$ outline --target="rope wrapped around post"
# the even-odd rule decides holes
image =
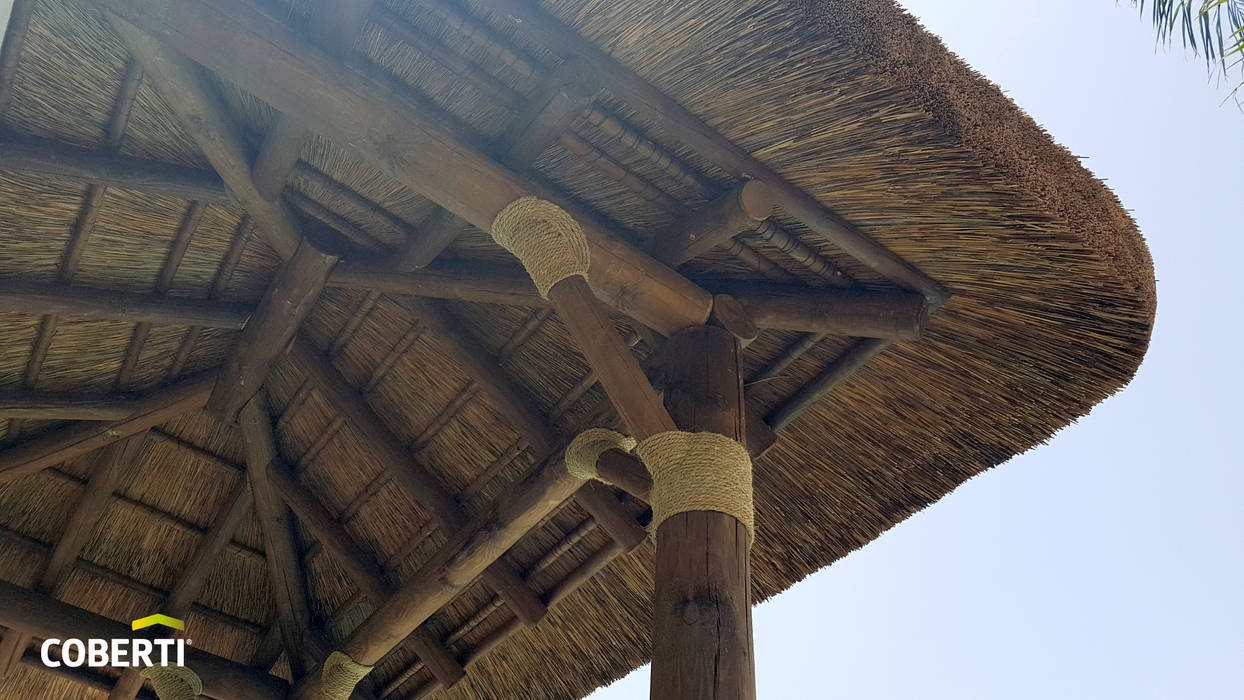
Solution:
[[[356,662],[349,656],[339,651],[333,651],[325,661],[321,675],[321,682],[315,700],[348,700],[358,683],[372,671],[374,667],[360,664]]]
[[[580,478],[601,480],[597,472],[596,463],[602,453],[610,449],[636,453],[654,477],[651,499],[653,514],[651,530],[654,534],[664,520],[678,513],[694,511],[714,511],[732,516],[745,526],[754,542],[755,536],[752,461],[745,446],[726,436],[709,432],[668,431],[653,435],[637,443],[635,439],[612,430],[601,428],[590,428],[577,435],[566,449],[565,461],[568,472]]]
[[[153,687],[160,700],[196,700],[202,692],[202,682],[195,672],[185,666],[150,666],[140,672],[141,676],[150,680]]]
[[[549,290],[558,282],[572,276],[587,278],[590,261],[590,254],[586,237],[580,225],[565,211],[557,205],[534,196],[524,196],[510,203],[495,217],[491,231],[492,239],[518,258],[528,273],[541,296],[547,299]]]

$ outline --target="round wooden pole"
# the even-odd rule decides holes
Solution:
[[[664,521],[657,531],[651,699],[656,700],[755,700],[754,663],[750,601],[750,534],[745,526],[729,514],[707,511],[677,513]],[[678,332],[669,337],[662,368],[665,390],[665,406],[682,431],[715,432],[743,442],[745,438],[745,416],[739,343],[727,330],[715,327],[693,327]]]

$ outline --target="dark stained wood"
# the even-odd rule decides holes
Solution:
[[[41,392],[15,389],[0,390],[0,418],[14,418],[44,420],[103,421],[118,421],[130,415],[139,407],[139,397],[132,394],[82,394]]]
[[[0,581],[0,625],[20,630],[32,636],[42,638],[130,638],[132,633],[128,625],[56,600],[50,597],[5,581]],[[219,700],[285,700],[289,686],[281,679],[230,660],[204,652],[192,646],[186,646],[186,664],[195,670],[203,682],[204,695]]]
[[[256,222],[265,238],[283,258],[290,258],[294,253],[301,236],[295,219],[281,203],[268,200],[257,189],[251,177],[250,163],[241,130],[228,113],[227,107],[198,69],[183,56],[124,22],[114,19],[112,24],[115,31],[144,69],[166,104],[171,108],[240,204]]]
[[[502,142],[508,144],[501,161],[517,171],[527,170],[535,160],[571,123],[591,102],[596,90],[594,77],[584,62],[571,59],[562,63],[535,97],[527,101],[523,111],[515,118]],[[428,266],[465,228],[465,222],[442,208],[429,216],[419,236],[407,240],[400,250],[396,265],[399,270],[408,271]],[[457,67],[468,75],[475,76],[488,74],[469,65]],[[403,26],[390,17],[385,25],[391,28]],[[491,93],[505,92],[495,86],[491,86]]]
[[[558,282],[549,292],[549,297],[579,348],[597,375],[609,398],[631,434],[639,439],[676,428],[635,357],[622,341],[613,323],[608,317],[602,304],[593,296],[592,291],[582,277],[569,277]]]
[[[718,326],[727,330],[744,344],[748,344],[756,339],[759,332],[756,322],[745,307],[734,297],[728,294],[715,294],[713,298],[713,309],[710,319],[710,325]]]
[[[767,186],[755,179],[732,189],[698,210],[686,216],[665,229],[653,235],[648,249],[656,259],[674,267],[699,256],[728,241],[737,234],[752,228],[771,214],[773,203]]]
[[[396,92],[382,80],[355,65],[347,66],[317,50],[279,21],[238,0],[207,0],[193,3],[170,0],[98,0],[107,10],[142,28],[284,112],[297,115],[309,127],[343,145],[403,183],[479,228],[489,231],[496,214],[519,197],[532,194],[551,196],[485,155],[454,128],[428,116],[430,107]],[[707,320],[712,297],[692,282],[630,246],[622,237],[601,228],[598,221],[580,219],[590,243],[593,288],[600,299],[663,334]]]
[[[34,173],[82,183],[136,190],[154,194],[210,203],[232,203],[232,198],[221,180],[212,172],[118,154],[105,150],[94,150],[45,139],[8,134],[0,138],[0,170]]]
[[[499,554],[507,550],[575,492],[584,482],[569,475],[560,459],[550,459],[535,468],[521,481],[454,533],[445,546],[356,629],[340,648],[359,663],[374,664],[496,561]],[[311,698],[319,683],[314,674],[310,674],[297,687],[290,698]]]
[[[909,292],[892,292],[839,288],[818,288],[762,283],[732,283],[719,286],[736,298],[757,325],[764,328],[894,340],[916,340],[922,336],[929,314],[929,305],[923,296]]]
[[[589,481],[575,493],[575,499],[611,537],[628,551],[638,547],[647,537],[647,531],[637,523],[634,517],[629,517],[619,509],[619,503],[613,489],[598,481]]]
[[[34,473],[159,425],[176,416],[202,408],[206,401],[216,377],[216,371],[209,371],[188,378],[153,392],[140,399],[137,409],[124,420],[109,423],[99,422],[74,424],[13,446],[0,453],[0,482]]]
[[[859,339],[811,381],[785,400],[769,413],[765,420],[775,430],[782,430],[818,402],[832,389],[850,377],[872,359],[890,347],[891,341],[871,338]]]
[[[945,288],[858,229],[706,124],[680,104],[602,50],[597,45],[564,26],[541,8],[524,0],[495,0],[490,6],[498,18],[513,25],[518,32],[555,51],[574,54],[588,61],[600,75],[602,86],[622,100],[648,122],[661,125],[662,131],[683,142],[735,177],[757,179],[768,185],[778,206],[817,233],[824,236],[845,252],[893,282],[921,293],[932,302],[944,301],[949,295]]]
[[[389,430],[357,391],[307,339],[298,337],[292,347],[292,354],[297,364],[374,453],[402,488],[426,509],[445,532],[456,532],[465,520],[465,516],[453,497],[437,479]],[[505,561],[498,561],[483,573],[483,580],[500,593],[518,616],[528,624],[536,624],[547,611],[536,595]]]
[[[288,511],[269,478],[274,464],[279,459],[265,392],[259,392],[242,407],[239,419],[245,450],[248,476],[256,516],[263,538],[269,580],[287,657],[295,679],[303,674],[311,625],[311,617],[307,602],[306,592]]]
[[[35,591],[54,596],[68,577],[76,561],[92,532],[112,500],[112,496],[141,449],[145,436],[142,433],[110,445],[99,452],[85,488],[81,492],[49,560],[34,585]],[[20,661],[30,641],[30,636],[16,630],[7,630],[0,641],[0,678],[7,677]]]
[[[530,280],[521,269],[463,265],[440,268],[428,268],[411,272],[402,272],[380,265],[343,262],[330,275],[327,286],[338,288],[372,290],[393,294],[476,302],[539,307],[549,307],[549,302],[539,296]]]
[[[12,97],[13,83],[17,65],[28,30],[36,0],[14,0],[11,7],[2,45],[0,45],[0,115],[5,111]]]
[[[249,485],[245,479],[241,479],[213,520],[211,526],[191,558],[181,570],[178,578],[161,609],[163,613],[182,620],[189,613],[212,572],[218,556],[228,545],[250,508],[251,503]],[[139,693],[144,681],[138,668],[127,668],[110,688],[108,700],[133,700]]]
[[[660,525],[656,534],[653,653],[650,697],[654,700],[688,700],[693,699],[754,700],[755,685],[750,602],[750,534],[733,516],[717,512],[697,511],[673,514]],[[721,433],[742,443],[746,432],[741,370],[741,352],[737,340],[722,328],[704,327],[681,331],[668,339],[661,366],[666,381],[665,404],[683,431]]]
[[[317,248],[311,241],[310,233],[321,224],[309,222],[303,228],[309,235],[301,240],[292,256],[281,267],[242,333],[237,348],[221,372],[219,380],[208,403],[208,408],[219,413],[231,422],[243,404],[259,390],[265,380],[272,361],[281,354],[317,301],[331,270],[338,258]]]
[[[171,325],[194,325],[232,329],[242,328],[250,316],[250,310],[242,305],[220,302],[170,298],[161,296],[10,279],[2,279],[0,283],[0,311],[29,314],[49,314],[93,320],[116,320]]]
[[[296,165],[303,146],[312,134],[300,123],[286,114],[281,114],[265,139],[252,167],[252,178],[260,195],[274,202],[280,195],[286,181]],[[372,0],[314,0],[311,5],[309,28],[313,41],[321,48],[341,58],[352,49],[356,37],[373,4]]]

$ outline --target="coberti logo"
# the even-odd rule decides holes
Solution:
[[[44,641],[41,647],[41,660],[48,668],[67,667],[127,667],[144,668],[152,666],[184,666],[185,646],[191,642],[183,638],[83,639],[60,639],[52,638]],[[159,625],[178,631],[185,631],[185,623],[181,620],[162,614],[156,614],[131,621],[132,632]],[[51,657],[51,649],[60,646],[59,658]]]

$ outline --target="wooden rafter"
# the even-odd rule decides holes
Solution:
[[[147,324],[187,325],[231,329],[242,329],[252,312],[244,305],[224,302],[182,299],[146,294],[8,279],[0,279],[0,311],[15,313],[52,315],[89,320],[116,320]]]
[[[140,433],[121,441],[110,445],[99,452],[86,486],[81,493],[48,562],[34,584],[35,590],[54,597],[68,576],[94,528],[111,502],[114,490],[118,487],[141,449],[145,435]],[[20,661],[30,640],[30,636],[18,631],[8,630],[0,641],[0,677],[6,677]]]
[[[198,598],[210,575],[218,557],[227,546],[249,510],[250,504],[250,491],[246,479],[241,479],[212,521],[212,525],[179,576],[162,607],[163,613],[182,620],[192,608],[194,600]],[[138,668],[126,668],[110,690],[109,700],[133,700],[141,689],[143,681]]]
[[[49,420],[98,421],[115,421],[124,419],[138,408],[139,397],[132,394],[100,394],[56,393],[9,389],[0,391],[0,418],[9,418]]]

